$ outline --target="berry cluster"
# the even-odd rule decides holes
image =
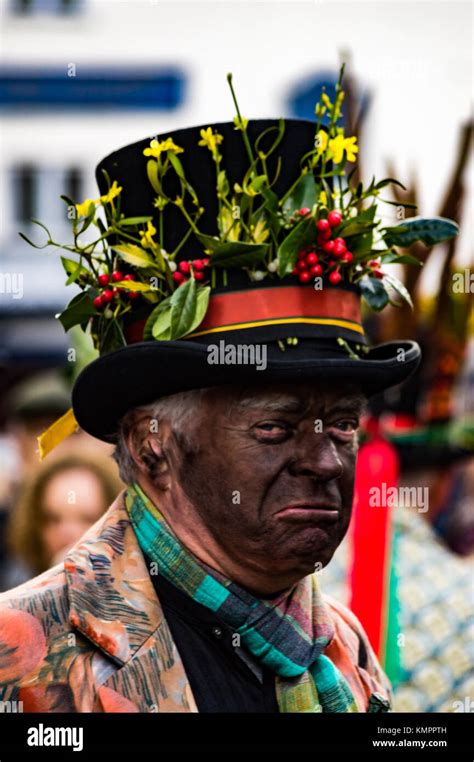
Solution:
[[[292,274],[297,275],[300,283],[308,283],[313,276],[320,276],[329,273],[328,279],[334,286],[342,281],[341,267],[353,261],[353,255],[347,248],[344,238],[340,237],[333,237],[334,229],[338,227],[342,221],[342,214],[336,210],[329,212],[328,217],[319,219],[316,224],[317,234],[316,243],[301,250],[298,254],[298,259]],[[305,216],[311,211],[305,207],[299,210],[300,216]]]
[[[104,289],[93,301],[94,306],[98,309],[104,308],[109,304],[120,297],[120,295],[125,295],[128,299],[132,301],[139,298],[140,294],[136,291],[129,291],[122,288],[112,287],[110,289],[111,283],[117,283],[123,281],[135,281],[136,277],[132,274],[128,274],[124,275],[121,271],[114,270],[111,275],[104,273],[98,276],[98,285]]]
[[[205,269],[209,264],[209,258],[204,258],[202,259],[197,259],[179,262],[177,269],[173,274],[173,280],[178,286],[187,281],[191,277],[198,281],[201,281],[205,279]]]

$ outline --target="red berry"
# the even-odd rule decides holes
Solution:
[[[115,288],[115,286],[112,290],[113,296],[116,297],[123,291],[123,289]]]
[[[330,225],[327,219],[319,219],[316,226],[318,231],[321,233],[330,232]]]
[[[307,268],[306,261],[302,259],[301,259],[297,262],[296,266],[299,271],[305,271]]]
[[[381,279],[385,276],[384,275],[383,271],[379,270],[374,270],[373,274],[376,278]]]
[[[99,294],[99,296],[95,297],[93,301],[93,303],[97,310],[103,307],[103,303],[102,298]]]
[[[129,291],[128,294],[128,298],[131,300],[135,300],[140,297],[140,293],[136,291]]]
[[[178,264],[178,268],[181,273],[186,274],[190,272],[190,265],[188,261],[182,261]]]
[[[368,262],[368,266],[373,268],[374,267],[379,267],[380,263],[380,262],[376,260],[372,260]]]
[[[332,232],[330,228],[318,234],[318,243],[323,243],[331,238]]]
[[[136,280],[135,275],[131,274],[126,274],[123,278],[124,281],[134,281]]]
[[[178,284],[181,284],[185,279],[184,275],[180,272],[179,271],[175,271],[172,276],[173,280]]]
[[[193,269],[198,271],[203,269],[204,268],[204,264],[202,260],[200,259],[194,259],[192,262]]]
[[[333,252],[332,252],[334,256],[338,257],[343,255],[347,250],[347,248],[345,242],[341,239],[336,239],[334,242]]]
[[[205,267],[207,267],[209,265],[210,259],[211,258],[207,257],[202,260]]]
[[[310,213],[310,208],[304,207],[299,210],[299,214],[302,216],[304,216]]]
[[[304,259],[306,256],[308,252],[307,248],[302,248],[298,253],[298,259]]]
[[[114,282],[118,282],[123,280],[124,278],[123,273],[120,271],[117,270],[112,273],[112,279]]]
[[[319,264],[317,264],[310,268],[310,274],[313,276],[318,276],[322,275],[323,271],[323,267]]]
[[[332,254],[334,249],[334,241],[330,240],[324,243],[322,247],[325,252],[329,254]]]
[[[336,265],[337,264],[335,260],[329,260],[328,264],[330,268],[331,267],[332,267]]]
[[[351,262],[353,259],[353,255],[351,252],[347,251],[343,254],[342,259],[345,262]]]
[[[339,283],[342,279],[341,275],[338,271],[334,271],[330,273],[329,277],[329,281],[333,284],[335,285]]]
[[[112,301],[114,297],[113,291],[109,289],[108,289],[103,292],[101,296],[102,300],[104,303],[108,303]]]
[[[327,219],[329,224],[332,228],[337,226],[341,223],[342,219],[342,216],[340,212],[336,211],[331,211],[328,215]]]
[[[296,266],[294,267],[293,268],[291,272],[292,275],[298,275],[299,272]]]
[[[310,281],[311,277],[310,273],[307,271],[303,271],[305,272],[300,272],[299,277],[299,281],[302,283],[307,283]]]
[[[109,284],[110,280],[110,278],[108,274],[101,274],[100,276],[99,274],[98,281],[99,285],[103,286],[107,286]]]
[[[200,281],[204,280],[205,276],[203,272],[201,271],[196,271],[195,273],[194,271],[194,276],[195,280]]]
[[[312,266],[318,263],[318,257],[316,253],[312,252],[310,252],[306,257],[304,261],[305,261],[308,266]]]

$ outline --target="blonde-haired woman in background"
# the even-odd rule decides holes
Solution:
[[[81,449],[75,452],[70,450],[65,455],[47,460],[38,467],[21,488],[16,505],[12,509],[9,527],[9,546],[13,556],[13,577],[16,585],[62,561],[68,550],[104,512],[122,488],[115,464],[109,458],[98,456],[90,457]]]

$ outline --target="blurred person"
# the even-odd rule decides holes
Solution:
[[[11,512],[8,533],[8,545],[13,555],[10,559],[10,577],[16,576],[16,584],[20,584],[19,575],[23,576],[23,581],[42,572],[63,560],[68,550],[105,511],[122,487],[113,463],[107,459],[87,456],[84,452],[72,450],[65,455],[50,458],[36,468],[20,489],[17,501]]]

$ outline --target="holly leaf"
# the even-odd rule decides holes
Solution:
[[[459,228],[457,224],[449,219],[438,217],[430,218],[414,217],[403,221],[400,225],[391,227],[384,228],[381,232],[385,242],[390,247],[394,245],[404,247],[408,247],[417,241],[421,241],[428,246],[432,246],[443,241],[450,239],[459,234]]]
[[[224,242],[212,236],[197,233],[197,237],[204,247],[212,251],[211,260],[212,266],[227,268],[238,267],[252,267],[264,260],[270,248],[270,244],[262,244],[230,241]]]
[[[360,289],[363,297],[369,306],[375,311],[380,311],[389,303],[389,296],[383,283],[382,280],[365,275],[359,282]]]
[[[278,248],[277,254],[279,262],[279,275],[282,277],[292,272],[296,262],[299,250],[314,241],[315,235],[315,229],[314,220],[303,218],[292,230],[286,237]]]
[[[286,199],[282,208],[285,215],[290,216],[296,211],[304,207],[311,209],[316,202],[319,195],[320,188],[316,183],[312,172],[303,174],[291,193]]]
[[[121,258],[129,264],[135,267],[141,268],[145,267],[156,268],[156,264],[153,259],[151,259],[145,251],[138,246],[133,244],[123,244],[114,246],[113,249],[118,253]]]
[[[148,318],[144,328],[144,341],[153,338],[157,340],[173,340],[178,339],[193,331],[200,325],[207,311],[210,292],[210,287],[196,286],[196,279],[192,278],[180,286],[175,292],[157,305]]]
[[[394,276],[390,274],[385,273],[384,276],[383,281],[389,284],[413,309],[413,303],[410,294],[404,285],[399,279]]]
[[[66,332],[75,325],[81,324],[83,321],[87,321],[92,316],[96,315],[97,311],[90,297],[87,293],[82,293],[75,296],[69,303],[67,307],[58,317],[58,318]]]

